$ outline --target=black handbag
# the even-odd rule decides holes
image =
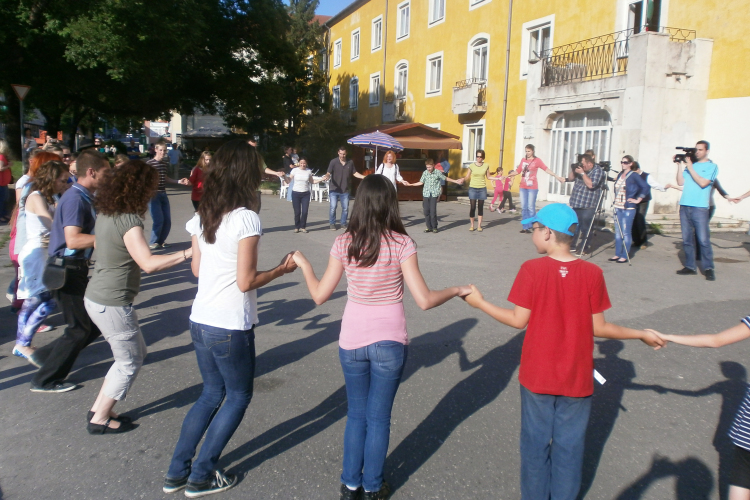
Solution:
[[[63,257],[51,257],[48,261],[42,276],[42,281],[46,289],[50,291],[57,290],[64,286],[66,278],[66,268]]]

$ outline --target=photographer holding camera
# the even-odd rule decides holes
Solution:
[[[696,238],[700,251],[700,258],[706,280],[715,281],[713,257],[709,229],[709,202],[712,186],[718,174],[718,166],[708,159],[710,144],[706,141],[702,140],[697,142],[695,148],[677,148],[685,150],[685,154],[675,155],[672,159],[678,166],[676,178],[678,185],[683,187],[680,203],[680,217],[685,263],[684,267],[675,273],[679,275],[697,275],[696,262]]]
[[[579,223],[575,232],[571,246],[571,250],[576,254],[579,236],[582,232],[585,239],[595,215],[600,196],[600,192],[606,182],[606,175],[600,165],[595,163],[592,154],[588,153],[579,156],[579,162],[571,166],[571,170],[565,182],[575,182],[570,198],[569,205],[576,213]],[[588,253],[588,242],[586,240],[580,252],[581,255]]]

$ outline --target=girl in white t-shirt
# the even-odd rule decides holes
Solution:
[[[383,163],[378,166],[375,172],[377,174],[382,175],[389,179],[395,188],[397,187],[397,182],[409,187],[411,184],[403,179],[403,178],[400,174],[398,165],[396,163],[396,154],[390,150],[385,153],[383,160]]]
[[[295,232],[309,233],[306,229],[306,224],[311,194],[311,185],[321,183],[322,178],[314,179],[312,171],[308,169],[306,158],[300,158],[298,166],[291,171],[288,177],[288,181],[292,187],[292,200],[294,212]]]
[[[173,493],[186,487],[186,496],[193,498],[226,490],[237,484],[237,477],[216,470],[216,464],[224,447],[240,424],[252,397],[255,362],[254,327],[258,322],[256,289],[297,268],[290,252],[279,265],[268,271],[257,271],[258,250],[262,229],[257,210],[262,160],[256,149],[244,140],[233,140],[219,148],[204,179],[204,192],[196,215],[185,226],[192,237],[192,272],[198,279],[198,290],[190,316],[190,330],[203,382],[203,393],[186,415],[163,487],[164,493]],[[206,437],[197,458],[193,461],[195,451],[205,433]]]

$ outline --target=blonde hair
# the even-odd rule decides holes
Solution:
[[[9,147],[6,140],[2,139],[0,139],[0,154],[7,155],[9,151]]]

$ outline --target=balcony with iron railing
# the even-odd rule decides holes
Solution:
[[[641,32],[650,31],[656,31],[669,35],[669,42],[688,42],[695,39],[696,34],[695,30],[667,27],[656,29],[645,27],[641,30],[629,29],[584,40],[565,45],[552,48],[542,53],[540,57],[542,64],[542,76],[541,87],[547,87],[585,81],[597,80],[626,74],[628,69],[629,53],[631,37]]]
[[[486,89],[487,89],[486,80],[478,78],[471,78],[457,82],[453,88],[452,110],[454,114],[462,114],[481,113],[486,112],[487,108]]]

